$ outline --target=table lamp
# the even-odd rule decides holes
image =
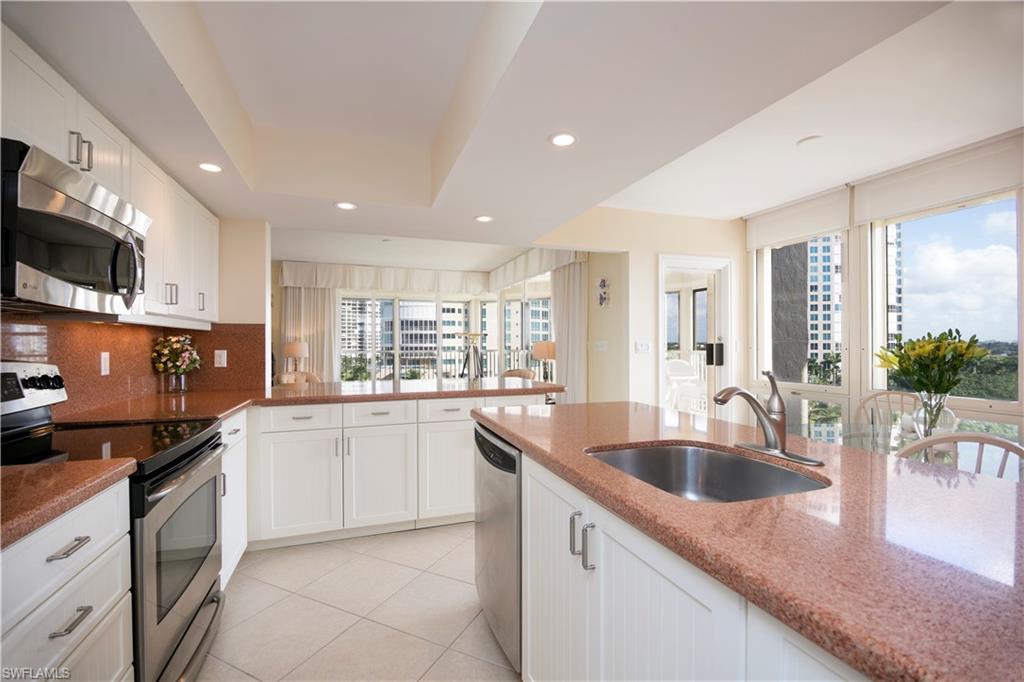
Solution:
[[[554,341],[540,341],[533,344],[532,355],[534,359],[541,361],[542,369],[542,378],[544,382],[550,381],[549,370],[549,361],[554,360],[556,356],[556,347]]]
[[[307,342],[296,341],[286,342],[284,349],[284,354],[286,359],[292,359],[292,366],[291,371],[299,371],[299,360],[304,359],[309,357],[309,348]]]

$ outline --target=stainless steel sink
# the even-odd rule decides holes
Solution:
[[[826,488],[828,484],[784,467],[716,449],[692,446],[653,446],[640,448],[597,451],[588,453],[594,458],[661,489],[689,500],[713,502],[728,502],[749,500],[815,490]]]

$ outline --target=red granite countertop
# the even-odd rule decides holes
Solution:
[[[182,394],[153,394],[111,403],[100,408],[71,414],[58,420],[62,424],[99,424],[224,418],[250,405],[270,406],[296,404],[360,402],[375,401],[529,395],[564,392],[563,386],[513,378],[492,377],[472,384],[465,380],[445,378],[439,387],[435,380],[405,380],[399,381],[316,383],[274,387],[267,391],[195,391]]]
[[[136,468],[136,461],[132,457],[53,463],[0,466],[0,547],[6,547],[112,485],[132,474]]]
[[[584,454],[589,447],[668,440],[709,442],[722,445],[761,439],[753,427],[667,411],[634,402],[474,409],[475,418],[522,449],[529,456],[659,542],[860,671],[877,679],[1009,680],[1024,676],[1024,485],[950,468],[889,457],[790,436],[789,450],[824,460],[822,468],[789,467],[832,482],[826,489],[744,502],[700,504],[666,493]]]

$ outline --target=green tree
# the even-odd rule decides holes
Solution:
[[[340,377],[341,381],[366,381],[370,379],[370,373],[366,356],[342,356],[341,363]]]

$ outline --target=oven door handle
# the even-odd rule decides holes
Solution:
[[[186,472],[175,478],[166,482],[146,497],[147,501],[152,504],[159,501],[184,485],[197,475],[199,471],[220,457],[227,450],[227,445],[221,444],[195,466],[191,466]]]

